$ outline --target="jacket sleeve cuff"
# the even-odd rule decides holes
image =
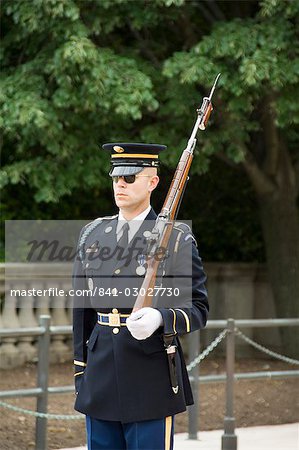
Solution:
[[[78,394],[79,388],[80,385],[82,380],[82,375],[84,374],[85,366],[86,368],[86,363],[82,361],[76,360],[74,360],[74,370],[75,384],[75,388],[76,394]]]
[[[177,334],[176,324],[177,320],[176,313],[174,309],[170,308],[161,308],[159,310],[162,316],[163,321],[164,333],[164,334],[169,335],[167,334],[173,335]]]
[[[174,335],[178,334],[180,335],[188,333],[191,331],[191,322],[188,314],[186,310],[181,309],[177,308],[163,308],[159,310],[162,316],[164,325],[164,334],[169,334]]]

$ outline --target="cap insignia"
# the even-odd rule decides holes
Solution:
[[[125,151],[124,148],[123,148],[119,146],[113,146],[113,150],[114,150],[118,153],[123,153]]]

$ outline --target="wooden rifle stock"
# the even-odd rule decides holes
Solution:
[[[143,307],[152,306],[154,297],[157,272],[161,259],[166,257],[169,240],[172,232],[173,226],[187,181],[189,172],[193,158],[193,153],[196,143],[196,136],[198,129],[205,130],[210,114],[213,109],[211,101],[220,74],[218,74],[211,90],[209,97],[204,97],[201,107],[197,111],[198,116],[188,143],[181,156],[161,211],[156,220],[155,225],[148,240],[147,269],[145,277],[133,308],[133,312]]]

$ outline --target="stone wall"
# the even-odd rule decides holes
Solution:
[[[208,276],[208,289],[210,308],[210,312],[209,319],[225,319],[229,318],[240,319],[264,319],[277,318],[271,287],[268,282],[265,265],[244,263],[208,263],[204,265]],[[252,328],[250,329],[242,328],[243,333],[265,346],[277,351],[282,351],[281,346],[280,332],[278,328]],[[242,356],[252,356],[253,352],[244,341],[237,339],[236,344],[237,355]],[[219,330],[208,329],[203,332],[203,345],[206,345],[218,334]]]
[[[72,266],[68,264],[23,264],[12,263],[8,264],[0,264],[0,289],[1,301],[0,328],[6,328],[32,327],[37,326],[39,314],[51,314],[51,325],[71,325],[71,298],[66,296],[45,296],[39,299],[39,306],[34,297],[20,297],[10,295],[10,289],[29,289],[33,286],[37,288],[44,289],[51,287],[67,290],[71,288],[71,274]],[[206,263],[205,267],[208,277],[208,287],[210,306],[210,319],[226,319],[230,317],[237,319],[270,318],[276,318],[276,314],[271,289],[267,280],[266,270],[263,265],[239,263]],[[37,355],[36,346],[36,338],[26,337],[19,338],[3,338],[0,347],[0,368],[10,368],[22,365],[27,361],[34,361]],[[264,345],[277,351],[281,350],[280,334],[278,328],[261,329],[245,329],[241,331]],[[71,339],[63,336],[53,336],[51,342],[51,362],[67,361],[72,359],[72,352]],[[204,348],[221,330],[206,329],[201,334],[201,344]],[[236,345],[238,356],[252,356],[251,350],[246,343],[237,340]]]

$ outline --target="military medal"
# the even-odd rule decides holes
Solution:
[[[141,276],[145,274],[146,270],[144,266],[138,266],[136,269],[136,271],[137,275]]]
[[[136,269],[136,274],[140,276],[143,276],[145,274],[146,270],[146,268],[144,266],[146,262],[146,260],[145,255],[141,254],[142,255],[138,255],[138,261],[139,265]]]

